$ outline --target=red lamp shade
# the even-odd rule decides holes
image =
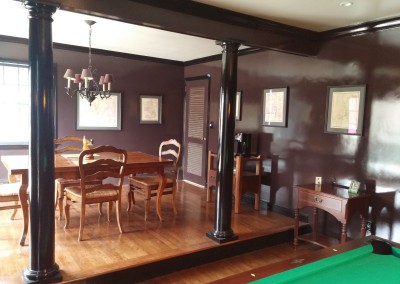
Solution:
[[[106,74],[104,78],[103,84],[104,83],[112,83],[113,81],[113,75],[111,74]]]

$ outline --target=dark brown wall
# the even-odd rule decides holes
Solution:
[[[101,73],[113,73],[115,80],[112,90],[122,93],[122,131],[76,131],[76,98],[71,98],[64,93],[64,88],[67,83],[63,76],[67,68],[73,68],[76,72],[80,72],[82,68],[88,65],[88,54],[79,52],[57,49],[53,49],[54,62],[56,66],[57,102],[57,136],[76,135],[94,139],[95,145],[110,144],[129,150],[134,150],[157,154],[160,141],[175,138],[182,143],[184,93],[183,66],[109,56],[92,55],[92,65]],[[162,125],[147,125],[139,123],[139,94],[162,95]],[[27,45],[23,44],[0,42],[0,58],[28,61],[28,50]],[[0,164],[0,180],[6,178],[5,168]],[[0,150],[0,155],[12,153],[10,151]]]
[[[258,151],[266,157],[271,153],[279,154],[281,158],[282,173],[279,180],[280,188],[277,193],[276,205],[286,208],[293,208],[293,185],[313,182],[315,176],[322,176],[324,181],[330,182],[334,179],[347,186],[352,179],[377,184],[372,215],[377,218],[377,235],[400,242],[399,212],[400,202],[400,88],[400,53],[399,28],[362,36],[334,40],[325,43],[316,57],[304,57],[271,51],[267,51],[239,57],[238,66],[238,89],[243,91],[242,121],[237,121],[236,130],[258,134]],[[356,85],[364,83],[367,87],[367,95],[363,136],[328,134],[324,133],[327,91],[327,86]],[[284,87],[289,86],[289,122],[287,128],[269,127],[261,126],[262,104],[263,89]],[[185,78],[210,73],[212,77],[210,119],[218,124],[220,76],[220,61],[185,67]],[[217,150],[218,127],[214,127],[210,132],[210,150]],[[359,230],[359,221],[356,215],[352,222],[350,235],[357,235]],[[340,228],[331,219],[327,230],[337,233]],[[264,199],[268,199],[264,192]]]
[[[77,72],[88,63],[88,54],[62,50],[54,50],[54,58],[58,71],[57,80],[58,100],[57,104],[58,136],[73,135],[85,136],[94,139],[95,144],[110,144],[130,150],[136,150],[158,154],[158,146],[162,140],[174,138],[182,142],[184,85],[182,80],[183,74],[183,67],[165,64],[120,58],[111,56],[92,55],[92,64],[102,73],[113,73],[115,80],[113,87],[114,91],[122,93],[122,131],[76,131],[76,100],[64,94],[63,89],[66,85],[66,80],[62,78],[66,69],[73,67]],[[162,125],[147,125],[139,123],[139,94],[162,95]]]

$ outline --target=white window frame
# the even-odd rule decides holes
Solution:
[[[0,59],[0,134],[0,148],[22,146],[26,147],[29,143],[30,133],[30,86],[29,65],[26,63],[16,62]]]

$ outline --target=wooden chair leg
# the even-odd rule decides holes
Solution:
[[[206,202],[212,202],[212,186],[208,186],[207,189],[207,195]]]
[[[255,210],[259,210],[260,204],[260,193],[255,193]]]
[[[15,217],[17,213],[17,211],[19,209],[15,208],[14,208],[12,213],[10,217],[10,220],[14,220]],[[18,201],[15,201],[15,205],[18,205]]]
[[[70,202],[67,198],[64,210],[65,212],[65,222],[64,229],[68,229],[69,225],[70,217],[70,206],[69,202]]]
[[[54,204],[54,208],[57,209],[58,203],[58,195],[59,197],[58,190],[58,186],[56,181],[55,184],[55,195]]]
[[[81,241],[83,237],[83,232],[85,221],[85,208],[86,206],[82,204],[81,205],[80,222],[80,226],[79,230],[78,241]]]
[[[176,194],[176,184],[175,184],[172,189],[172,205],[174,214],[177,215],[176,202],[175,204]]]
[[[234,207],[234,211],[236,214],[240,213],[241,208],[240,203],[240,197],[237,195],[235,195],[235,200],[234,200],[235,202]]]
[[[102,203],[99,203],[98,206],[98,211],[100,216],[104,215],[103,214],[102,209]]]
[[[28,232],[29,218],[29,212],[28,197],[27,188],[25,188],[21,194],[20,197],[21,206],[23,218],[23,229],[20,240],[20,246],[24,246],[25,244],[26,237]]]
[[[236,214],[240,213],[241,209],[241,193],[239,188],[235,186],[234,195],[234,213],[236,213]]]
[[[59,185],[57,187],[57,195],[58,199],[57,200],[59,212],[59,216],[58,220],[62,220],[63,216],[64,196],[64,190],[63,186]]]
[[[150,197],[147,197],[145,200],[145,221],[147,221],[148,214],[150,210],[150,199],[151,201]]]
[[[118,227],[121,234],[123,233],[123,228],[121,222],[121,200],[118,200],[116,206],[117,207],[116,210],[116,214]]]
[[[128,206],[127,210],[128,212],[131,211],[132,205],[133,204],[135,204],[134,195],[133,190],[129,189],[128,194]]]
[[[109,223],[111,219],[112,210],[113,206],[113,202],[111,200],[108,204],[107,219]]]

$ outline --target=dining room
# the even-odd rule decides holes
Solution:
[[[248,213],[231,215],[233,232],[242,240],[253,234],[242,228],[241,222],[263,229],[269,221],[280,220],[280,215],[293,216],[294,184],[313,181],[316,176],[329,183],[336,182],[347,184],[356,179],[364,186],[368,183],[375,185],[376,197],[373,204],[380,210],[371,210],[373,222],[370,227],[373,232],[391,240],[398,240],[398,181],[397,140],[390,138],[398,135],[398,116],[397,65],[398,43],[391,41],[398,37],[398,29],[381,29],[355,36],[351,27],[342,34],[322,33],[328,39],[317,54],[302,56],[277,50],[253,50],[238,57],[237,90],[241,90],[240,113],[235,119],[235,131],[252,133],[257,145],[254,149],[265,158],[275,153],[281,158],[278,164],[283,171],[275,182],[273,205],[269,194],[273,189],[264,183],[261,192],[261,203],[273,209],[267,212],[250,210],[251,219],[239,220]],[[40,80],[48,90],[56,90],[51,98],[52,113],[47,125],[36,124],[39,135],[32,141],[45,141],[49,145],[37,144],[44,151],[50,149],[54,138],[70,135],[89,138],[94,146],[111,145],[133,152],[138,151],[157,156],[160,142],[172,138],[177,139],[186,151],[189,147],[185,135],[187,131],[185,118],[188,78],[206,78],[209,99],[205,126],[206,136],[200,136],[207,149],[217,151],[219,146],[221,73],[221,54],[202,60],[186,62],[147,57],[92,49],[92,59],[98,69],[114,75],[112,96],[104,100],[97,99],[91,102],[93,107],[84,108],[79,96],[69,96],[65,92],[71,79],[63,76],[70,67],[80,68],[87,63],[87,48],[54,43],[50,64],[48,56],[44,56],[47,66],[46,80]],[[194,220],[208,220],[214,217],[214,203],[204,202],[205,183],[195,186],[183,175],[190,163],[183,157],[178,178],[186,181],[180,184],[176,217],[170,202],[170,196],[163,198],[163,223],[158,222],[155,207],[150,207],[148,222],[144,222],[145,204],[138,201],[130,213],[123,212],[123,222],[127,223],[128,232],[120,235],[113,218],[107,231],[98,233],[103,237],[112,232],[120,240],[125,240],[125,235],[133,237],[129,230],[136,232],[136,225],[145,232],[148,225],[152,230],[150,235],[157,235],[157,244],[170,242],[167,236],[179,241],[183,232],[192,240],[194,234],[185,227],[194,227]],[[329,104],[331,85],[338,85],[346,91],[349,84],[364,90],[358,101],[364,103],[357,113],[357,127],[346,127],[339,131],[329,126],[325,120],[335,110]],[[27,70],[31,40],[9,36],[0,36],[1,67],[12,66]],[[72,210],[70,230],[63,230],[64,222],[55,221],[55,255],[49,254],[51,265],[54,260],[60,267],[62,274],[69,269],[67,264],[75,255],[63,260],[64,251],[59,241],[64,237],[77,242],[78,213]],[[279,123],[271,125],[265,114],[269,93],[284,89],[286,102],[279,105],[284,111]],[[111,117],[95,111],[95,120],[103,123],[93,123],[89,111],[94,110],[97,100],[116,107],[111,115],[112,127],[101,119]],[[25,269],[30,261],[25,247],[7,245],[14,251],[3,253],[23,262],[16,265],[19,271]],[[28,154],[28,141],[23,143],[0,145],[0,156]],[[9,117],[3,117],[1,126],[12,130],[1,132],[1,140],[16,137],[27,129],[13,126]],[[199,242],[218,247],[204,235],[214,227],[212,221],[206,225],[199,223]],[[18,244],[21,233],[21,216],[17,215],[18,220],[5,223],[7,225],[19,223],[8,240]],[[324,231],[334,236],[340,232],[334,219],[325,218]],[[103,219],[93,207],[87,221],[93,220],[99,230],[103,230]],[[17,90],[12,88],[5,93],[1,106],[7,110],[8,102],[17,100],[17,96],[8,96]],[[0,183],[7,183],[7,169],[0,165]],[[172,228],[179,233],[162,231],[168,222],[183,226]],[[359,222],[353,222],[348,235],[353,236],[359,232]],[[288,47],[309,50],[310,46],[296,41]],[[89,251],[83,259],[88,263],[94,261],[97,252]],[[142,245],[127,244],[131,250],[143,255]],[[201,217],[191,214],[193,204],[199,208]],[[194,219],[183,224],[178,222],[186,214]],[[155,103],[150,112],[144,112],[142,106]],[[45,247],[40,241],[31,243],[29,237],[25,240],[31,245]],[[320,41],[311,40],[313,49],[319,47]],[[29,107],[28,100],[22,99],[22,109]],[[152,248],[148,235],[141,239]],[[290,221],[281,221],[285,228],[291,228]],[[11,109],[4,111],[0,115],[17,113]],[[45,206],[47,211],[57,213],[51,206]],[[108,259],[106,252],[100,252],[101,258]],[[89,271],[95,276],[98,270],[94,268]],[[188,241],[192,247],[202,246]],[[15,117],[23,117],[24,110]],[[385,24],[390,26],[394,23],[389,20]],[[185,191],[194,193],[189,198]],[[123,209],[128,205],[123,198]],[[63,278],[70,279],[68,271]],[[12,230],[4,229],[7,236]],[[380,56],[370,56],[378,51]],[[140,220],[140,225],[130,223]],[[205,162],[199,168],[206,169]],[[267,218],[257,223],[266,214]],[[125,258],[117,255],[118,261]],[[114,247],[111,241],[107,247]]]

